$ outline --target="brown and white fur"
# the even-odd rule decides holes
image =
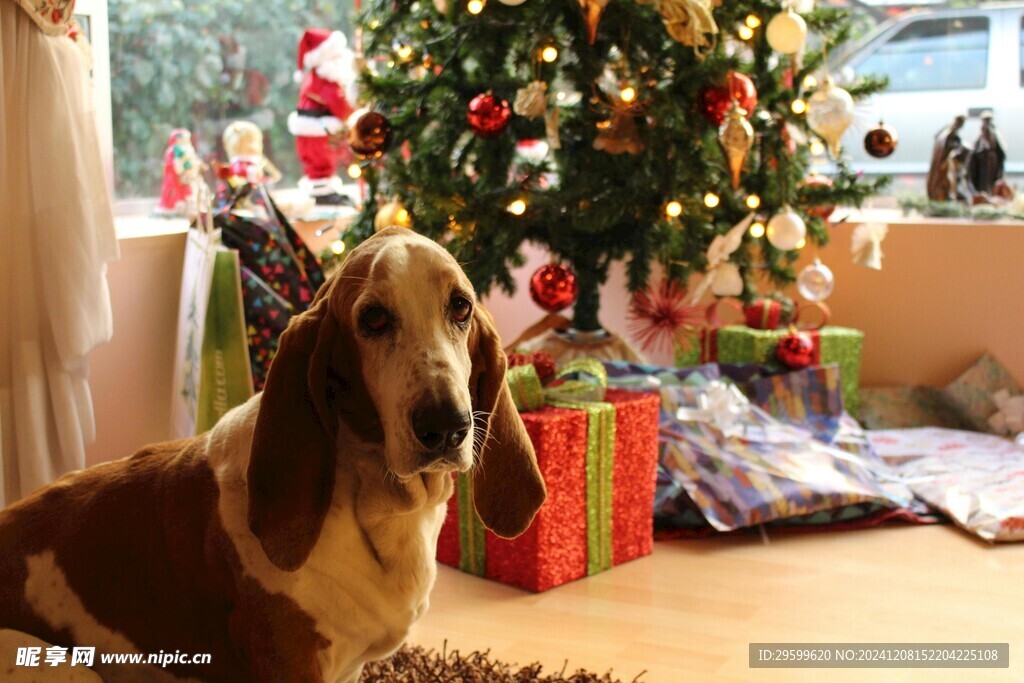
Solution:
[[[357,681],[363,664],[395,651],[427,606],[435,574],[435,545],[452,489],[452,472],[473,470],[475,504],[485,524],[500,535],[513,537],[527,528],[546,495],[535,457],[504,380],[505,360],[491,319],[476,302],[471,285],[452,257],[436,244],[405,229],[388,229],[356,248],[318,295],[310,310],[294,319],[283,336],[264,391],[226,415],[209,434],[149,447],[133,456],[66,476],[0,513],[0,628],[20,631],[62,646],[96,646],[98,651],[211,653],[211,665],[181,665],[160,669],[118,664],[100,672],[106,680],[159,680],[173,676],[218,681]]]

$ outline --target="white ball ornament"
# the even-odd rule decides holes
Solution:
[[[818,90],[811,94],[807,101],[806,119],[809,127],[827,143],[829,151],[833,158],[837,158],[841,150],[841,138],[854,120],[854,103],[850,94],[844,89],[836,85],[831,77],[827,77]]]
[[[801,296],[805,299],[812,302],[821,302],[828,298],[834,289],[835,281],[832,271],[817,258],[813,263],[802,269],[797,279],[797,288]]]
[[[783,54],[797,54],[804,48],[807,36],[807,25],[803,18],[789,8],[773,17],[769,22],[766,28],[766,39],[772,49]]]
[[[806,225],[802,218],[788,206],[784,206],[781,210],[770,219],[766,227],[766,233],[769,243],[777,249],[785,251],[796,249],[807,234]]]

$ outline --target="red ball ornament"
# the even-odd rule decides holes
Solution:
[[[387,118],[378,112],[366,110],[361,110],[354,113],[349,120],[348,142],[353,152],[365,159],[381,157],[389,148],[392,141],[392,130],[391,125]]]
[[[512,114],[512,110],[508,102],[489,93],[478,95],[471,100],[467,113],[467,122],[475,135],[486,138],[494,138],[500,135],[509,125]]]
[[[821,174],[812,173],[805,178],[799,187],[818,187],[831,188],[835,185],[830,177]],[[835,204],[821,204],[814,206],[806,206],[805,210],[807,214],[818,217],[825,220],[832,214],[835,209]]]
[[[699,105],[701,114],[713,125],[717,127],[722,124],[734,98],[740,108],[744,109],[749,118],[757,104],[757,91],[751,79],[744,74],[731,70],[727,75],[725,85],[712,87],[708,85],[701,89],[699,96]]]
[[[569,267],[554,263],[543,266],[534,273],[530,281],[530,296],[536,304],[550,313],[556,313],[572,305],[576,300],[578,293],[578,286],[575,275]]]
[[[778,342],[775,352],[776,359],[784,366],[790,369],[796,370],[808,367],[812,364],[814,351],[814,343],[811,335],[805,332],[793,330]]]

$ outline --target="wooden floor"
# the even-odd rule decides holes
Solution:
[[[899,526],[840,533],[774,534],[767,545],[757,535],[656,543],[653,555],[537,596],[441,567],[428,614],[415,626],[410,641],[439,649],[445,641],[464,652],[488,648],[500,659],[521,664],[539,660],[547,669],[583,667],[602,673],[612,667],[618,677],[628,682],[645,669],[644,682],[707,681],[1024,681],[1024,544],[987,547],[952,527]],[[748,669],[748,642],[960,642],[1010,642],[1010,670],[920,670]]]

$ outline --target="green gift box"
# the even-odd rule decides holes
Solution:
[[[779,367],[775,357],[775,350],[779,341],[790,333],[788,329],[760,330],[741,325],[732,325],[704,330],[700,343],[686,350],[676,349],[676,365],[683,366],[712,362],[727,364],[751,363]],[[835,326],[826,326],[818,330],[805,330],[812,338],[815,344],[814,365],[835,363],[839,365],[845,410],[854,415],[858,414],[859,382],[863,334],[860,330]]]

